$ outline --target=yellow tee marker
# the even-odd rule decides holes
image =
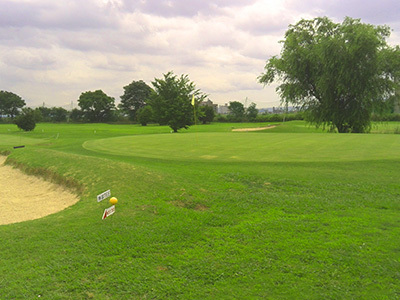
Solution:
[[[114,205],[118,203],[118,199],[116,197],[112,197],[112,199],[111,197],[109,201],[110,203],[110,204]]]

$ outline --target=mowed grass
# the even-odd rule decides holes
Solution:
[[[302,122],[288,122],[273,129],[257,132],[231,132],[232,127],[262,127],[263,124],[217,124],[191,127],[189,131],[171,135],[169,127],[92,124],[77,125],[57,124],[39,124],[35,131],[23,136],[38,141],[20,149],[11,149],[22,133],[8,125],[0,125],[0,151],[11,151],[8,162],[17,162],[32,169],[41,168],[78,182],[85,187],[79,203],[61,212],[38,220],[0,226],[0,274],[1,299],[96,299],[400,299],[400,192],[398,179],[400,174],[400,136],[393,134],[348,135],[323,133],[307,126]],[[103,210],[110,205],[105,201],[97,204],[96,195],[108,189],[119,199],[115,215],[101,221]]]
[[[324,134],[316,135],[310,140],[309,134],[301,133],[295,134],[289,133],[268,135],[243,133],[207,133],[187,135],[158,135],[126,136],[104,139],[91,140],[83,143],[83,147],[88,150],[117,155],[154,158],[166,158],[170,160],[214,160],[228,162],[242,161],[255,162],[297,162],[304,161],[308,162],[331,161],[350,161],[384,159],[398,159],[400,149],[399,138],[391,135],[346,135]],[[382,148],[376,145],[385,145]],[[304,155],[311,152],[313,155]]]

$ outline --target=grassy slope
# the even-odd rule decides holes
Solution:
[[[351,298],[392,299],[400,297],[399,271],[400,196],[398,186],[400,163],[395,154],[400,144],[399,135],[354,135],[355,139],[342,135],[320,134],[297,121],[264,132],[250,133],[235,133],[233,137],[241,139],[250,147],[249,136],[262,137],[267,141],[283,139],[281,159],[263,160],[260,152],[253,154],[245,149],[236,151],[236,155],[249,158],[240,160],[204,159],[205,151],[215,143],[216,132],[227,132],[238,124],[198,126],[178,136],[186,136],[189,146],[183,142],[168,144],[169,137],[174,138],[166,127],[153,126],[147,128],[98,124],[82,125],[39,125],[35,132],[27,134],[28,138],[40,138],[39,144],[12,151],[11,158],[32,167],[43,167],[78,181],[86,186],[81,202],[66,210],[39,220],[0,227],[1,246],[0,289],[5,299],[31,299],[40,296],[45,299],[150,299],[252,299],[256,298],[285,299],[347,299]],[[96,144],[95,139],[138,134],[141,142],[132,152],[111,154],[116,149],[105,141]],[[333,160],[321,159],[319,153],[305,147],[325,138],[346,140],[342,149],[345,159],[338,155],[334,146],[322,149],[337,158]],[[107,202],[97,203],[94,196],[109,188],[119,199],[116,214],[104,221],[100,219]],[[10,141],[22,135],[9,125],[1,125],[0,132],[9,138],[0,138],[0,149],[10,150]],[[288,146],[296,147],[296,143],[304,144],[303,154],[286,161]],[[80,146],[86,141],[94,145],[105,145],[108,153],[91,151]],[[234,145],[226,138],[220,154],[231,153]],[[149,159],[141,151],[147,144],[157,148]],[[154,145],[153,133],[169,133],[158,137],[166,141],[161,145]],[[192,148],[198,156],[181,157],[184,147]],[[377,150],[370,155],[364,150],[370,148]],[[298,132],[299,139],[289,132]],[[360,140],[367,140],[360,148]],[[347,155],[352,151],[359,155]]]

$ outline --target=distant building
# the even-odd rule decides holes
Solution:
[[[199,106],[208,106],[213,107],[215,113],[218,113],[218,104],[213,104],[213,102],[212,101],[208,99],[207,101],[201,101],[203,102],[199,103]]]
[[[229,104],[226,104],[222,106],[220,104],[218,107],[218,114],[226,115],[230,113],[230,111],[228,105]]]
[[[259,113],[261,114],[265,113],[266,114],[282,114],[286,112],[286,108],[284,107],[271,107],[269,108],[263,108],[259,109]],[[290,106],[287,109],[288,113],[297,112],[300,110],[296,107]]]

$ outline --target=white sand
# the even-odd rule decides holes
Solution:
[[[0,156],[0,225],[9,224],[23,221],[37,219],[55,213],[68,207],[76,203],[79,199],[77,196],[67,191],[60,186],[46,181],[38,177],[26,175],[21,171],[10,166],[4,165],[5,156]]]
[[[264,127],[250,128],[244,128],[234,129],[231,131],[240,131],[244,132],[249,131],[258,131],[262,130],[271,129],[276,127],[275,125],[271,125],[271,126]]]

